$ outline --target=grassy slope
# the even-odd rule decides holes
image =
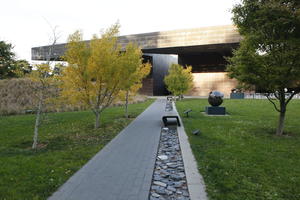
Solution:
[[[221,105],[225,106],[230,115],[225,117],[219,117],[205,116],[200,113],[208,105],[207,100],[186,100],[176,103],[178,111],[181,113],[188,108],[194,109],[190,118],[182,117],[189,140],[200,171],[204,177],[208,194],[211,200],[293,200],[300,199],[300,108],[300,100],[293,100],[288,106],[285,130],[289,136],[278,137],[274,135],[277,122],[278,114],[267,100],[227,100]],[[191,135],[191,131],[195,129],[200,129],[202,133],[198,136]]]
[[[35,115],[24,115],[4,117],[0,117],[0,199],[45,199],[62,184],[97,152],[104,146],[132,120],[123,119],[124,111],[123,107],[113,107],[104,111],[101,122],[101,127],[98,131],[93,129],[94,115],[90,111],[78,112],[52,113],[45,116],[39,133],[40,149],[36,152],[31,150]],[[144,103],[129,105],[129,111],[131,116],[136,116],[154,101],[150,100]]]

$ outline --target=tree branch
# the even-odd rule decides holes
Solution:
[[[277,94],[275,90],[274,95],[279,101],[279,96]]]
[[[111,104],[114,99],[113,95],[118,85],[119,81],[117,81],[117,82],[114,86],[109,96],[105,106],[103,107],[106,108]]]
[[[265,94],[265,95],[269,101],[273,104],[274,108],[279,112],[280,112],[280,108],[279,110],[278,108],[273,100],[273,99],[270,98],[270,94],[269,93]],[[277,97],[276,96],[276,98],[277,98]]]
[[[285,103],[286,106],[294,96],[296,93],[297,95],[297,92],[293,92],[290,96]]]

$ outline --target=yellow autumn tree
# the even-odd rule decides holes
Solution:
[[[132,96],[136,95],[138,91],[142,86],[142,79],[146,77],[150,72],[151,68],[151,64],[149,63],[143,63],[142,57],[142,53],[139,47],[138,46],[131,43],[129,43],[126,48],[126,49],[122,54],[122,66],[123,70],[122,89],[120,93],[120,96],[121,100],[124,100],[125,108],[125,117],[128,118],[128,104],[131,96]]]
[[[164,78],[164,81],[166,85],[168,90],[175,96],[180,96],[192,89],[193,85],[192,67],[190,66],[188,66],[185,68],[178,64],[172,64],[169,69],[168,71],[168,75]]]
[[[83,41],[82,34],[78,31],[71,35],[70,35],[67,46],[67,50],[65,54],[65,59],[68,63],[68,66],[64,69],[62,79],[62,96],[66,98],[71,102],[76,104],[80,103],[90,108],[95,115],[95,128],[100,127],[100,117],[102,112],[118,97],[121,90],[124,90],[125,81],[127,72],[125,69],[125,63],[135,62],[141,57],[134,51],[129,51],[136,56],[132,56],[129,52],[122,53],[120,45],[117,44],[117,36],[119,32],[119,24],[117,23],[109,28],[99,37],[95,35],[92,39],[89,44]]]

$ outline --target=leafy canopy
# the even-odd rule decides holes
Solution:
[[[99,128],[99,123],[100,113],[114,101],[116,100],[121,90],[130,90],[133,85],[139,83],[140,79],[145,75],[148,68],[141,66],[141,53],[140,49],[133,45],[128,45],[125,52],[121,50],[121,46],[117,42],[117,36],[119,32],[119,25],[118,23],[107,29],[99,38],[96,34],[88,44],[82,40],[82,34],[78,31],[71,35],[70,35],[65,56],[68,66],[64,68],[62,79],[62,95],[68,99],[73,103],[77,104],[79,103],[89,107],[94,113],[96,115],[95,128]]]
[[[126,95],[127,94],[131,96],[135,95],[142,86],[142,81],[150,72],[151,68],[151,64],[149,63],[143,63],[142,54],[141,50],[140,49],[137,45],[130,43],[126,46],[126,51],[122,53],[121,64],[123,69],[122,88],[120,95],[121,100],[125,100],[124,99]]]
[[[151,67],[152,66],[148,63],[143,64],[142,55],[142,53],[140,49],[137,45],[130,43],[126,46],[126,50],[122,55],[122,59],[121,64],[124,69],[123,71],[124,73],[124,77],[122,81],[123,83],[124,90],[128,90],[129,89],[133,86],[141,83],[141,80],[149,74]]]
[[[32,68],[28,62],[29,61],[23,60],[16,60],[15,55],[16,54],[12,51],[14,47],[10,44],[3,41],[0,41],[0,79],[13,78],[23,77],[25,73],[26,74],[31,72]]]
[[[191,71],[192,71],[192,67],[190,66],[188,66],[185,68],[178,64],[172,64],[169,69],[168,74],[164,79],[165,84],[166,82],[167,88],[174,96],[178,96],[183,94],[189,91],[193,86],[193,77]]]
[[[300,5],[299,1],[283,0],[243,0],[241,5],[235,6],[233,10],[234,15],[233,20],[244,39],[240,42],[240,48],[234,52],[234,56],[228,60],[231,62],[228,68],[229,76],[237,79],[244,87],[248,87],[254,86],[258,89],[262,89],[267,92],[273,92],[286,89],[298,90],[300,86],[300,9]]]
[[[67,97],[71,102],[89,105],[91,109],[100,109],[100,105],[108,105],[110,100],[108,97],[113,95],[114,90],[109,91],[118,85],[115,79],[119,75],[120,71],[114,69],[117,67],[116,58],[118,57],[117,53],[120,48],[114,44],[116,43],[115,34],[116,30],[112,29],[103,35],[101,40],[95,35],[89,45],[83,41],[81,32],[77,31],[69,37],[65,58],[68,63],[68,65],[63,72],[62,82],[63,80],[63,95]]]

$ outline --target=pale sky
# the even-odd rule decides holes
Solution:
[[[10,43],[14,45],[14,51],[19,59],[31,60],[31,48],[37,46],[50,45],[51,30],[50,25],[54,27],[56,26],[60,36],[58,43],[62,43],[66,42],[68,35],[79,29],[83,31],[84,39],[90,39],[93,34],[97,33],[113,24],[118,20],[121,24],[120,35],[124,35],[160,31],[220,25],[225,25],[232,24],[231,19],[232,15],[230,11],[234,4],[238,3],[240,0],[136,0],[1,0],[0,25],[0,39]]]

